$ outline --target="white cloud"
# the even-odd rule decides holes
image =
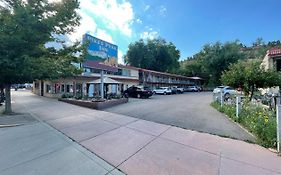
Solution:
[[[94,15],[100,17],[100,18],[105,24],[108,28],[121,31],[125,35],[130,37],[132,34],[132,30],[131,25],[133,21],[134,17],[133,9],[131,3],[125,0],[120,3],[119,3],[115,0],[99,0],[95,1],[91,0],[84,0],[80,2],[80,4],[81,8]]]
[[[83,34],[88,33],[94,35],[95,31],[97,30],[97,26],[96,23],[93,18],[88,15],[85,13],[80,11],[79,13],[81,17],[80,26],[76,27],[75,32],[69,35],[68,34],[69,39],[73,42],[77,40],[81,41]]]
[[[144,9],[144,11],[147,11],[150,7],[150,5],[146,5]]]
[[[114,44],[114,42],[111,36],[107,33],[106,32],[106,31],[101,29],[97,29],[96,36],[96,37],[108,42]]]
[[[160,7],[159,13],[161,17],[162,16],[165,17],[167,12],[166,6],[165,8],[162,4]]]
[[[124,56],[123,52],[122,51],[118,49],[118,63],[120,64],[124,64],[123,56]]]
[[[75,42],[76,40],[80,41],[82,40],[82,36],[86,33],[91,34],[91,35],[108,42],[113,43],[114,43],[113,38],[106,32],[108,31],[98,28],[98,27],[94,19],[95,18],[93,18],[84,12],[83,11],[79,11],[79,13],[81,17],[80,26],[76,27],[75,32],[67,36],[69,37],[70,42]]]
[[[158,37],[158,33],[159,32],[155,31],[149,30],[151,31],[146,31],[140,34],[140,37],[143,39],[153,39]]]

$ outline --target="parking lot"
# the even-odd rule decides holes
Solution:
[[[253,136],[249,134],[243,129],[236,124],[231,121],[226,117],[222,114],[211,107],[210,104],[212,100],[212,92],[191,92],[187,93],[174,95],[155,95],[148,99],[142,99],[130,98],[128,103],[106,109],[104,110],[111,112],[121,114],[146,120],[176,126],[187,129],[193,130],[224,136],[230,137],[242,140],[253,140]]]

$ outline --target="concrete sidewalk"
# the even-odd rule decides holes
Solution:
[[[74,142],[59,132],[44,123],[32,121],[34,122],[15,127],[10,127],[0,128],[0,175],[49,175],[53,174],[60,175],[75,175],[79,174],[84,175],[94,175],[109,174],[121,175],[122,173],[117,170],[106,162],[93,154],[78,144]],[[11,122],[15,122],[13,118]],[[8,122],[7,118],[5,122]]]
[[[238,175],[245,174],[249,175],[266,174],[281,174],[281,158],[275,154],[260,146],[241,141],[224,138],[212,135],[178,128],[125,116],[102,111],[98,111],[71,105],[51,99],[39,97],[26,92],[17,92],[13,94],[14,96],[16,110],[21,111],[27,110],[66,135],[102,158],[108,162],[117,169],[121,169],[124,173],[133,175],[176,174],[195,174]]]

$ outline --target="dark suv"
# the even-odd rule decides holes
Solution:
[[[123,95],[126,97],[144,98],[148,98],[152,96],[153,92],[147,88],[145,88],[143,89],[135,86],[131,86],[133,87],[130,87],[126,90],[124,91]]]

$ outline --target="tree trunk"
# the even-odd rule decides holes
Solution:
[[[10,85],[5,85],[5,109],[4,113],[7,114],[8,114],[12,113],[11,98],[11,85],[9,84]]]
[[[254,86],[255,85],[251,86],[250,91],[250,102],[252,100],[254,91]]]

